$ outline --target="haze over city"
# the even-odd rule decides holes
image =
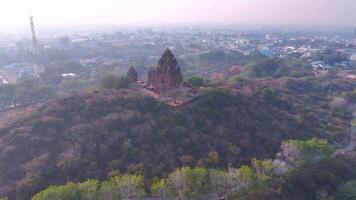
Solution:
[[[122,0],[118,1],[112,0],[78,0],[74,1],[68,0],[57,1],[39,0],[0,0],[0,28],[3,29],[9,27],[26,27],[28,23],[28,15],[34,15],[39,24],[44,25],[102,24],[125,25],[147,24],[188,23],[231,23],[254,24],[276,24],[280,25],[289,24],[326,25],[341,25],[354,26],[356,23],[356,1],[352,0],[291,0],[287,1],[283,0],[267,0],[263,1],[257,0],[181,0]]]
[[[0,0],[0,200],[287,200],[356,200],[356,0]]]

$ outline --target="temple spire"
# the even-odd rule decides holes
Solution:
[[[149,81],[157,90],[160,90],[171,89],[178,86],[182,83],[183,79],[179,65],[178,67],[178,62],[175,56],[172,51],[168,48],[167,48],[162,55],[158,62],[158,66],[155,68],[151,68],[148,75]]]
[[[138,74],[134,67],[130,67],[130,68],[127,73],[127,75],[133,82],[137,82],[138,80]]]

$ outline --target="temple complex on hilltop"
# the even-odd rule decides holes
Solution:
[[[179,65],[177,60],[172,51],[168,47],[159,60],[157,66],[150,68],[148,74],[148,81],[142,81],[138,80],[138,74],[136,70],[132,67],[128,70],[127,75],[132,81],[137,83],[136,86],[139,91],[173,107],[176,107],[184,105],[193,101],[199,96],[199,89],[188,85],[183,83],[183,79]]]
[[[172,51],[168,48],[167,48],[158,62],[158,66],[156,67],[152,67],[149,69],[148,76],[148,81],[154,88],[157,92],[161,91],[170,90],[176,87],[180,86],[183,81],[183,77],[182,76],[180,66],[179,68],[177,60],[175,57]]]

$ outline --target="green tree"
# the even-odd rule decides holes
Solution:
[[[166,182],[164,179],[156,179],[158,180],[154,180],[152,184],[150,189],[151,189],[152,194],[157,197],[164,198],[166,198],[168,196],[168,192]]]
[[[99,198],[98,199],[112,200],[116,200],[120,199],[120,194],[116,187],[116,186],[113,182],[109,181],[104,181],[106,182],[102,182],[99,190],[98,193]]]
[[[185,168],[178,169],[169,175],[167,179],[167,184],[170,189],[172,193],[172,195],[177,196],[181,200],[188,198],[196,199],[200,199],[202,195],[206,194],[206,193],[208,189],[208,171],[204,168],[195,168],[183,167]]]
[[[261,91],[262,96],[266,99],[270,100],[274,99],[275,95],[273,89],[267,88],[263,88]]]
[[[94,200],[98,199],[98,191],[100,186],[100,182],[97,180],[88,180],[82,183],[79,183],[77,186],[79,192],[82,200]]]
[[[37,194],[33,197],[32,196],[31,200],[79,200],[80,198],[80,193],[76,184],[74,183],[68,183],[67,185],[59,186],[51,186],[43,191]]]
[[[115,197],[117,199],[135,199],[143,197],[145,194],[143,186],[143,177],[139,175],[122,175],[124,176],[119,176],[113,177],[107,182],[103,184],[104,186],[100,189],[105,191],[106,195]],[[108,192],[112,192],[115,194],[108,194]]]
[[[194,77],[189,78],[188,81],[190,83],[194,86],[197,87],[202,87],[204,84],[204,80],[202,78],[194,76]]]
[[[246,82],[246,79],[240,76],[235,76],[237,77],[232,78],[233,81],[241,84],[242,83]]]
[[[333,152],[333,148],[332,147],[327,141],[328,140],[322,139],[312,138],[312,139],[305,141],[296,140],[292,140],[282,143],[281,147],[282,151],[280,155],[286,162],[286,163],[292,167],[296,167],[302,164],[309,163],[313,163],[322,160],[331,156]]]
[[[337,192],[335,196],[337,200],[352,200],[356,199],[356,181],[350,181],[341,186],[337,189]]]
[[[225,171],[217,169],[210,169],[209,171],[210,187],[215,199],[228,196],[226,194],[226,188],[227,190],[226,183],[227,174]]]
[[[109,75],[107,76],[102,79],[100,84],[101,88],[108,89],[113,89],[114,85],[114,84],[116,77],[115,75]]]
[[[132,82],[132,81],[129,77],[125,76],[120,76],[122,77],[116,77],[115,81],[114,82],[113,88],[116,89],[128,88]]]
[[[132,82],[132,81],[129,77],[125,76],[107,75],[109,76],[104,77],[101,82],[100,84],[101,88],[108,89],[117,89],[128,88]]]
[[[247,75],[251,77],[269,77],[274,76],[275,73],[280,66],[280,63],[274,59],[268,58],[264,59],[261,59],[247,65]]]
[[[240,193],[251,186],[253,182],[255,175],[253,171],[250,167],[246,166],[242,166],[240,169],[230,168],[227,172],[219,170],[209,170],[210,186],[211,190],[215,198],[223,198],[227,200],[233,199]]]
[[[253,159],[252,161],[252,165],[254,169],[258,175],[268,177],[272,177],[275,173],[274,174],[275,168],[274,164],[272,160],[263,160]]]

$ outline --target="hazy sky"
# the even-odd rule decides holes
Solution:
[[[73,24],[139,24],[146,23],[150,24],[169,23],[204,23],[208,22],[229,23],[276,24],[312,24],[335,25],[349,25],[356,26],[356,0],[0,0],[0,28],[12,26],[27,26],[28,22],[28,17],[30,14],[36,17],[37,26]]]

